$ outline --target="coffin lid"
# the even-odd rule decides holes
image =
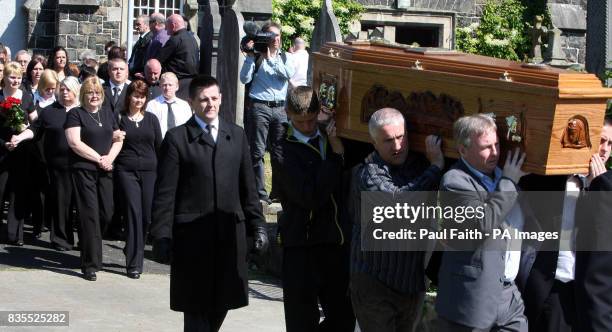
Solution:
[[[315,52],[315,57],[324,57],[328,61],[349,61],[356,64],[375,64],[389,67],[415,70],[415,63],[425,71],[441,72],[495,80],[509,79],[512,84],[524,84],[559,89],[559,98],[612,98],[612,89],[602,87],[601,81],[593,74],[566,70],[547,66],[538,66],[484,56],[434,48],[412,48],[399,44],[387,45],[359,40],[346,43],[330,42],[325,44],[319,52]]]

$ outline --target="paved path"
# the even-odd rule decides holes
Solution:
[[[140,280],[133,280],[125,277],[125,265],[122,251],[123,241],[104,241],[104,270],[98,273],[98,280],[93,283],[80,278],[79,255],[77,251],[59,252],[50,248],[48,242],[49,233],[44,233],[42,239],[36,240],[31,238],[26,227],[26,245],[22,247],[9,246],[3,238],[0,245],[0,310],[67,310],[70,315],[70,326],[48,328],[0,327],[0,331],[174,331],[182,331],[182,314],[169,310],[169,267],[145,258],[144,272]],[[277,279],[253,273],[249,282],[250,294],[250,306],[241,309],[230,311],[221,331],[264,331],[269,332],[284,331],[282,292]],[[147,245],[145,256],[151,257],[151,247]],[[5,233],[4,224],[0,232]]]

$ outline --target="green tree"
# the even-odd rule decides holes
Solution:
[[[459,28],[456,31],[456,45],[457,49],[467,53],[471,53],[513,60],[521,60],[528,51],[530,40],[527,35],[529,31],[525,22],[527,20],[526,16],[530,13],[520,0],[487,0],[484,6],[480,23],[475,23],[467,27]],[[545,15],[545,23],[548,17]]]
[[[273,0],[273,9],[272,20],[282,25],[283,39],[283,46],[286,50],[290,46],[292,37],[300,36],[308,43],[310,42],[315,23],[319,16],[323,0]],[[333,0],[333,9],[339,23],[342,34],[348,34],[350,22],[359,18],[361,13],[365,10],[361,4],[354,0]]]

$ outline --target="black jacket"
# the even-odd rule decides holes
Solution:
[[[170,38],[158,53],[156,57],[162,65],[163,72],[171,72],[175,73],[178,79],[191,78],[198,74],[198,46],[194,37],[185,29],[181,29],[173,35]]]
[[[149,31],[144,37],[138,39],[136,43],[134,44],[130,58],[128,62],[130,65],[130,74],[133,75],[136,73],[143,73],[145,64],[145,57],[147,49],[151,41],[153,33]]]
[[[326,159],[322,160],[322,155],[313,147],[296,139],[292,127],[287,127],[282,140],[274,150],[272,157],[272,167],[283,210],[279,223],[281,242],[283,246],[304,246],[322,244],[336,244],[341,245],[348,242],[349,223],[345,221],[345,214],[341,210],[344,206],[342,196],[342,171],[343,161],[342,156],[332,152],[331,147],[325,138]]]
[[[187,312],[219,312],[248,305],[247,270],[247,253],[246,232],[262,225],[265,221],[255,188],[255,181],[246,136],[241,128],[236,125],[220,119],[216,145],[193,117],[184,124],[167,131],[160,150],[156,186],[153,204],[151,234],[156,239],[173,238],[170,289],[170,305],[172,310]]]
[[[113,92],[109,82],[108,81],[103,85],[104,95],[105,93],[104,100],[102,105],[102,109],[112,112],[116,117],[125,107],[125,97],[127,93],[127,88],[129,84],[124,83],[123,88],[121,90],[119,98],[116,103],[117,104],[113,103]]]

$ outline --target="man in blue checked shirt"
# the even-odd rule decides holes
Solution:
[[[247,108],[245,118],[245,130],[249,141],[250,149],[256,180],[256,185],[260,200],[267,203],[271,202],[264,185],[264,166],[263,159],[265,150],[268,145],[273,149],[281,138],[283,127],[283,123],[287,123],[287,115],[284,109],[289,79],[294,75],[294,67],[290,59],[281,49],[281,26],[275,23],[268,23],[261,29],[266,32],[273,32],[277,36],[268,44],[267,52],[257,55],[253,52],[248,52],[240,73],[240,79],[243,84],[250,84],[249,94],[250,102]],[[254,42],[250,41],[246,47],[252,49]]]

